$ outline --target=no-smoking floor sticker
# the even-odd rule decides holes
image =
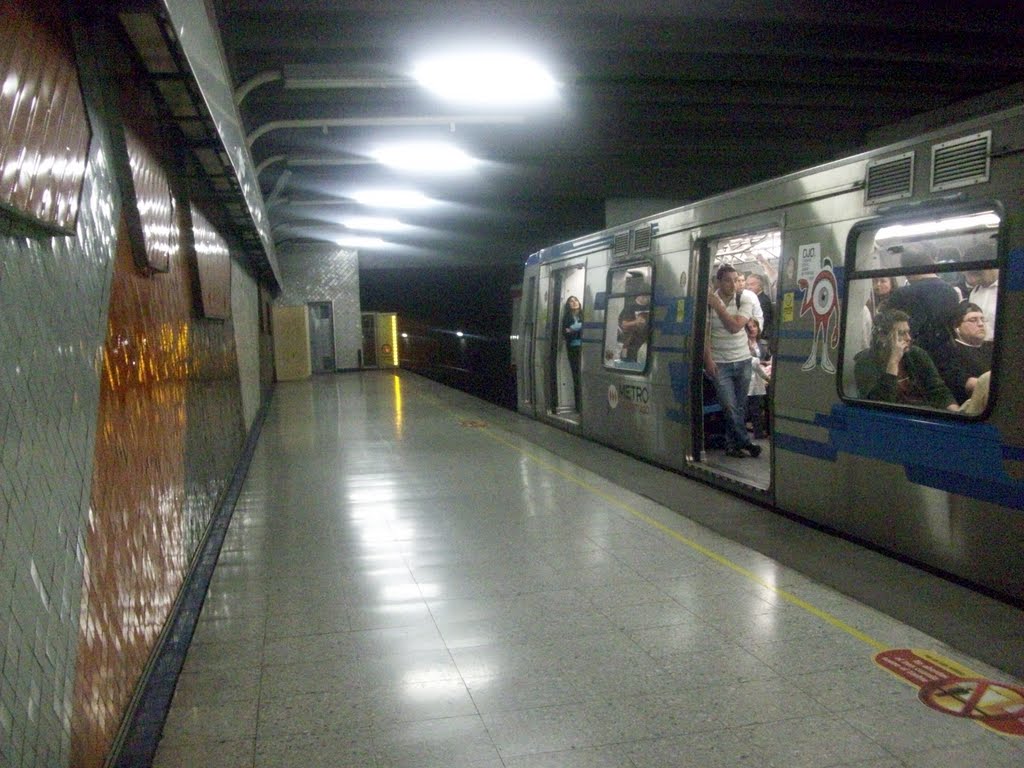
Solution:
[[[906,682],[918,688],[918,697],[925,704],[935,710],[954,716],[968,718],[991,730],[1010,736],[1024,737],[1024,686],[984,679],[959,664],[924,650],[890,649],[876,654],[874,659],[877,664]]]

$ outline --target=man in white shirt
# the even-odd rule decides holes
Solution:
[[[756,299],[752,292],[743,290],[741,286],[742,276],[732,266],[724,265],[716,272],[717,288],[709,293],[708,300],[709,315],[708,322],[709,331],[704,355],[705,371],[713,380],[718,401],[723,410],[726,423],[726,456],[741,458],[748,454],[756,458],[761,452],[760,446],[753,444],[745,428],[746,401],[751,373],[750,352],[745,327],[748,319],[754,315]]]

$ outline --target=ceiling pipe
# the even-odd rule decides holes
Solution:
[[[236,106],[240,106],[249,93],[256,88],[265,84],[278,81],[283,80],[284,76],[282,70],[268,70],[257,74],[250,78],[236,89],[234,93],[234,99]]]
[[[270,132],[283,129],[301,129],[347,127],[416,127],[446,125],[453,126],[460,124],[522,124],[526,119],[520,115],[485,115],[478,115],[388,117],[318,118],[275,120],[261,125],[247,136],[247,146],[251,149],[256,140]]]
[[[415,82],[409,79],[401,78],[369,77],[345,77],[329,75],[291,76],[281,69],[262,71],[251,77],[237,88],[234,93],[235,106],[240,106],[249,94],[258,87],[280,81],[285,89],[314,89],[333,90],[356,89],[379,89],[409,87],[415,86]]]
[[[255,171],[257,177],[268,167],[276,163],[286,161],[288,160],[288,156],[284,154],[270,156],[261,161],[256,167]]]
[[[379,164],[376,160],[364,158],[349,158],[305,156],[292,157],[286,154],[271,155],[260,162],[255,169],[258,177],[264,170],[274,164],[283,162],[289,167],[321,166],[325,165],[342,166],[349,166]]]

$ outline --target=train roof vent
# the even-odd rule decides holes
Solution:
[[[633,235],[633,248],[634,252],[645,251],[651,248],[652,240],[652,226],[648,225],[634,230]]]
[[[617,233],[614,237],[613,250],[613,256],[617,258],[628,255],[629,251],[629,231]]]
[[[934,145],[932,149],[932,165],[931,190],[936,191],[984,183],[989,181],[991,149],[991,131],[987,131]]]
[[[898,156],[869,162],[866,170],[865,193],[865,204],[872,204],[905,198],[912,195],[915,153],[911,151]]]

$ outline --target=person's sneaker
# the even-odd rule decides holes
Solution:
[[[744,449],[749,452],[750,456],[755,458],[760,455],[762,450],[761,446],[754,444],[751,444],[744,446]]]
[[[729,457],[736,458],[746,458],[746,455],[741,448],[730,448],[725,451],[725,455]]]

